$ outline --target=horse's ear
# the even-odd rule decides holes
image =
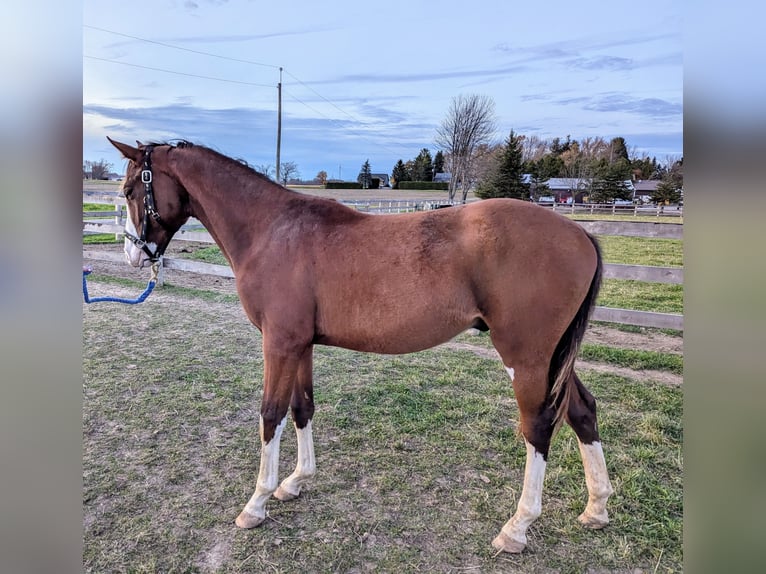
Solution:
[[[129,145],[113,140],[107,136],[107,138],[112,145],[121,152],[124,157],[135,162],[139,162],[141,160],[142,154],[140,150]]]

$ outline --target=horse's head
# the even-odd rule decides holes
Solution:
[[[166,144],[144,145],[137,141],[138,148],[107,138],[122,154],[129,162],[122,188],[127,203],[128,213],[125,230],[125,254],[128,261],[133,267],[143,267],[159,259],[176,231],[186,222],[189,216],[187,209],[188,194],[178,181],[168,171],[167,153],[173,148]]]

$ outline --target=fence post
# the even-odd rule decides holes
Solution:
[[[123,225],[123,219],[122,212],[123,206],[119,204],[115,205],[116,209],[116,214],[114,218],[114,223],[118,225]],[[115,241],[119,241],[121,233],[115,233]]]
[[[166,274],[164,265],[162,259],[160,259],[160,262],[158,270],[156,285],[160,287],[164,285],[165,278],[165,274]]]

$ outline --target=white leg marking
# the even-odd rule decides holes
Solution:
[[[546,462],[542,455],[525,439],[527,453],[523,488],[516,512],[502,528],[502,533],[520,546],[517,551],[521,551],[527,542],[526,533],[529,526],[541,513],[542,505],[542,492],[546,466]]]
[[[508,373],[513,383],[515,375],[515,370],[511,367],[507,367],[507,365],[505,368]]]
[[[260,431],[262,446],[260,462],[260,468],[256,488],[254,493],[244,508],[244,512],[263,520],[266,514],[265,509],[266,501],[277,488],[278,484],[278,476],[279,454],[281,436],[287,421],[286,416],[276,428],[273,438],[267,443],[263,440],[263,418],[260,419]]]
[[[139,248],[131,241],[126,237],[124,241],[124,251],[127,262],[134,267],[143,267],[145,263],[149,263],[149,258],[143,250]],[[126,219],[125,230],[133,236],[138,236],[138,233],[129,214]],[[157,246],[155,243],[146,243],[152,252],[156,252]]]
[[[599,528],[605,526],[609,521],[606,505],[608,497],[614,492],[609,479],[602,448],[601,443],[597,441],[590,444],[584,444],[578,441],[579,447],[584,465],[586,484],[589,496],[587,505],[579,520],[583,525],[593,528]]]
[[[311,421],[302,429],[296,427],[298,454],[298,461],[295,471],[287,478],[282,482],[276,495],[279,499],[286,500],[297,497],[300,493],[304,485],[314,476],[316,469]]]

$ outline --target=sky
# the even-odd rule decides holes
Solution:
[[[396,161],[414,159],[423,147],[436,154],[436,132],[456,95],[483,94],[495,101],[498,143],[511,132],[543,138],[624,137],[632,154],[657,158],[660,163],[683,156],[683,65],[681,2],[651,0],[629,3],[582,0],[578,2],[515,2],[508,0],[443,0],[439,2],[388,0],[377,5],[351,0],[265,2],[256,0],[167,0],[143,1],[83,0],[83,160],[107,160],[117,173],[124,173],[126,163],[105,136],[131,143],[183,139],[207,146],[259,168],[276,163],[279,67],[282,85],[281,162],[294,161],[302,178],[310,181],[322,170],[331,178],[355,180],[366,159],[375,173],[391,173]]]

